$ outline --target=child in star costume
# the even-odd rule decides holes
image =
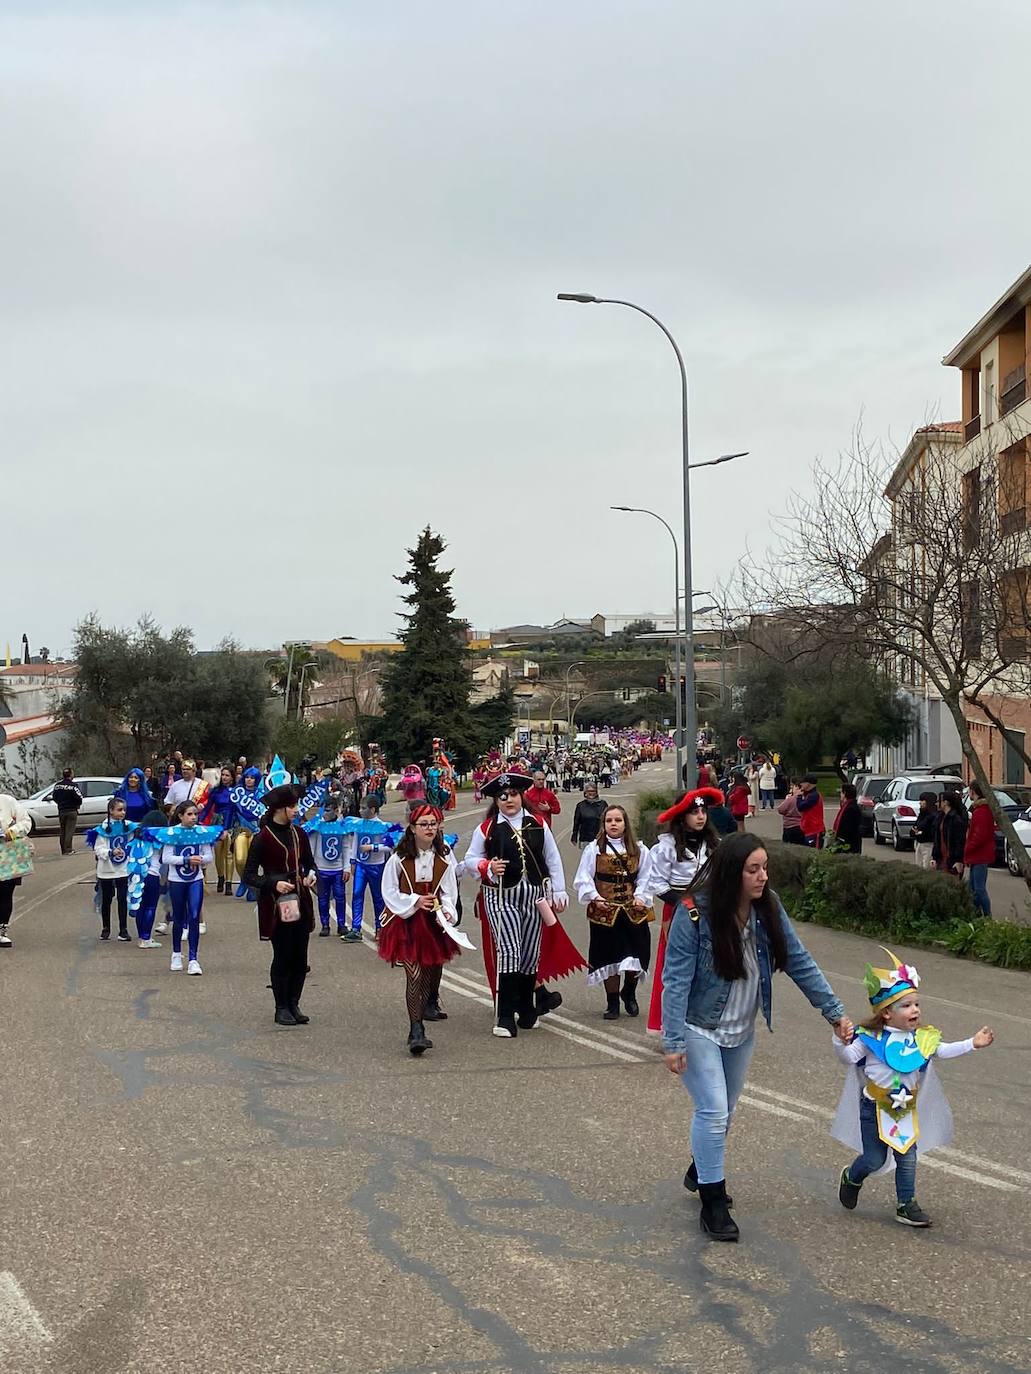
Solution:
[[[921,1025],[918,973],[914,966],[901,963],[891,951],[885,949],[894,967],[882,970],[867,964],[864,979],[873,1015],[857,1029],[843,1017],[840,1027],[841,1037],[833,1036],[834,1052],[849,1068],[831,1135],[862,1153],[840,1174],[838,1199],[847,1210],[855,1209],[864,1179],[895,1165],[896,1221],[912,1227],[929,1227],[932,1221],[915,1200],[917,1154],[948,1143],[952,1133],[952,1116],[934,1068],[933,1060],[953,1058],[992,1045],[994,1033],[987,1025],[962,1042],[944,1042],[937,1028]]]
[[[125,943],[131,940],[127,925],[128,907],[127,899],[129,846],[137,825],[126,820],[127,807],[124,798],[112,796],[107,805],[107,818],[103,824],[87,833],[87,844],[93,848],[101,901],[100,911],[102,924],[100,938],[105,941],[110,939],[110,921],[112,904],[116,899],[119,927],[117,939]]]
[[[382,882],[385,865],[403,828],[396,823],[388,824],[378,818],[378,806],[371,796],[366,796],[362,803],[362,819],[348,818],[347,832],[350,840],[349,861],[353,881],[351,907],[352,916],[351,931],[345,930],[340,938],[346,942],[360,943],[366,890],[371,894],[374,912],[375,929],[378,934],[384,909]]]
[[[193,801],[185,801],[175,808],[173,826],[152,832],[162,845],[161,862],[167,869],[173,916],[171,971],[182,971],[181,943],[185,933],[188,946],[188,974],[198,976],[203,972],[199,962],[199,940],[205,929],[201,916],[204,892],[204,869],[213,859],[212,846],[222,833],[218,827],[203,827],[198,824],[198,807]]]

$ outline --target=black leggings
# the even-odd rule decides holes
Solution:
[[[270,972],[270,979],[277,1008],[288,1007],[299,1002],[305,981],[306,973],[309,931],[308,919],[303,914],[298,922],[286,923],[279,921],[271,937],[273,956]]]
[[[128,909],[127,904],[127,888],[128,880],[125,876],[116,878],[100,878],[101,910],[102,930],[110,931],[110,920],[112,901],[116,897],[120,933],[128,933],[127,928]]]
[[[19,880],[10,880],[0,881],[0,926],[5,926],[9,923],[13,910],[14,892]]]
[[[403,963],[406,975],[406,1004],[410,1022],[422,1022],[426,1003],[438,994],[443,970],[443,965],[432,965],[426,966]]]

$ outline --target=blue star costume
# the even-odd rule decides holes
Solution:
[[[404,828],[397,823],[389,824],[376,818],[371,819],[348,817],[344,823],[348,828],[347,832],[351,837],[351,863],[353,878],[351,911],[352,921],[352,936],[361,932],[366,891],[372,895],[376,932],[380,930],[380,919],[385,906],[382,891],[383,868]]]
[[[324,814],[303,824],[302,828],[309,834],[316,867],[317,883],[316,887],[321,927],[327,934],[330,928],[331,904],[335,909],[337,935],[344,936],[347,928],[347,917],[344,866],[349,846],[349,837],[354,828],[354,818],[327,818]]]

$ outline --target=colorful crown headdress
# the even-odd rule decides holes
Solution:
[[[881,946],[894,966],[890,969],[878,969],[868,963],[865,967],[864,976],[864,983],[867,990],[871,1007],[877,1011],[891,1005],[918,989],[920,980],[915,966],[904,964],[890,950]]]

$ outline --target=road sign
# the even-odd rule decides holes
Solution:
[[[743,735],[738,737],[737,742],[737,748],[740,750],[745,750],[749,748],[750,740]]]

